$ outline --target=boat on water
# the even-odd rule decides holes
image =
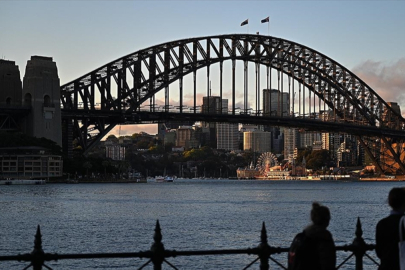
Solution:
[[[46,184],[46,180],[42,179],[6,179],[4,180],[0,180],[0,185],[41,185]]]
[[[170,176],[166,176],[164,179],[165,182],[174,182],[174,177]]]
[[[66,183],[71,184],[76,184],[80,182],[76,179],[68,179],[67,178]]]
[[[174,182],[174,177],[170,176],[156,176],[155,178],[155,182]]]
[[[130,180],[133,182],[139,183],[143,183],[148,182],[148,179],[142,176],[143,175],[139,172],[135,172],[131,174],[130,175]]]
[[[358,181],[360,180],[359,177],[350,175],[320,175],[319,177],[321,181]]]

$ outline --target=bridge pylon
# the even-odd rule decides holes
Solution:
[[[25,120],[24,129],[26,134],[39,138],[43,137],[51,140],[62,146],[61,110],[60,101],[60,84],[56,64],[51,57],[37,56],[33,56],[27,62],[26,70],[23,83],[23,105],[31,107],[31,110]]]

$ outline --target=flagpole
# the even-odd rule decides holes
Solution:
[[[270,21],[268,21],[268,37],[269,35],[269,31]]]

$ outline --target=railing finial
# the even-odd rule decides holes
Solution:
[[[266,245],[267,245],[268,241],[267,243],[267,232],[265,224],[265,222],[262,223],[261,236],[261,244]]]
[[[162,239],[162,237],[160,225],[159,220],[156,221],[155,229],[155,233],[153,238],[154,238],[155,243],[161,243]]]
[[[160,225],[159,220],[157,220],[155,228],[154,241],[154,242],[151,247],[152,255],[151,260],[154,266],[154,270],[161,270],[162,268],[162,264],[165,258],[165,250],[164,246],[162,242],[162,237]]]
[[[355,234],[357,238],[362,238],[363,233],[362,229],[362,225],[360,219],[360,217],[358,217],[357,221]]]
[[[34,270],[41,270],[45,260],[44,259],[44,252],[42,248],[42,238],[40,229],[40,225],[38,225],[37,228],[36,235],[35,233],[34,247],[33,251],[31,253],[31,263],[33,267]]]
[[[37,230],[35,235],[34,246],[34,250],[42,250],[42,237],[40,227],[40,225],[37,225]]]

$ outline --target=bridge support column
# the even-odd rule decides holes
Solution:
[[[62,146],[61,108],[60,105],[60,84],[57,71],[56,63],[52,61],[52,57],[32,56],[30,60],[27,63],[23,86],[23,96],[25,104],[33,106],[26,120],[25,129],[26,134],[39,138],[43,137],[51,140]]]

